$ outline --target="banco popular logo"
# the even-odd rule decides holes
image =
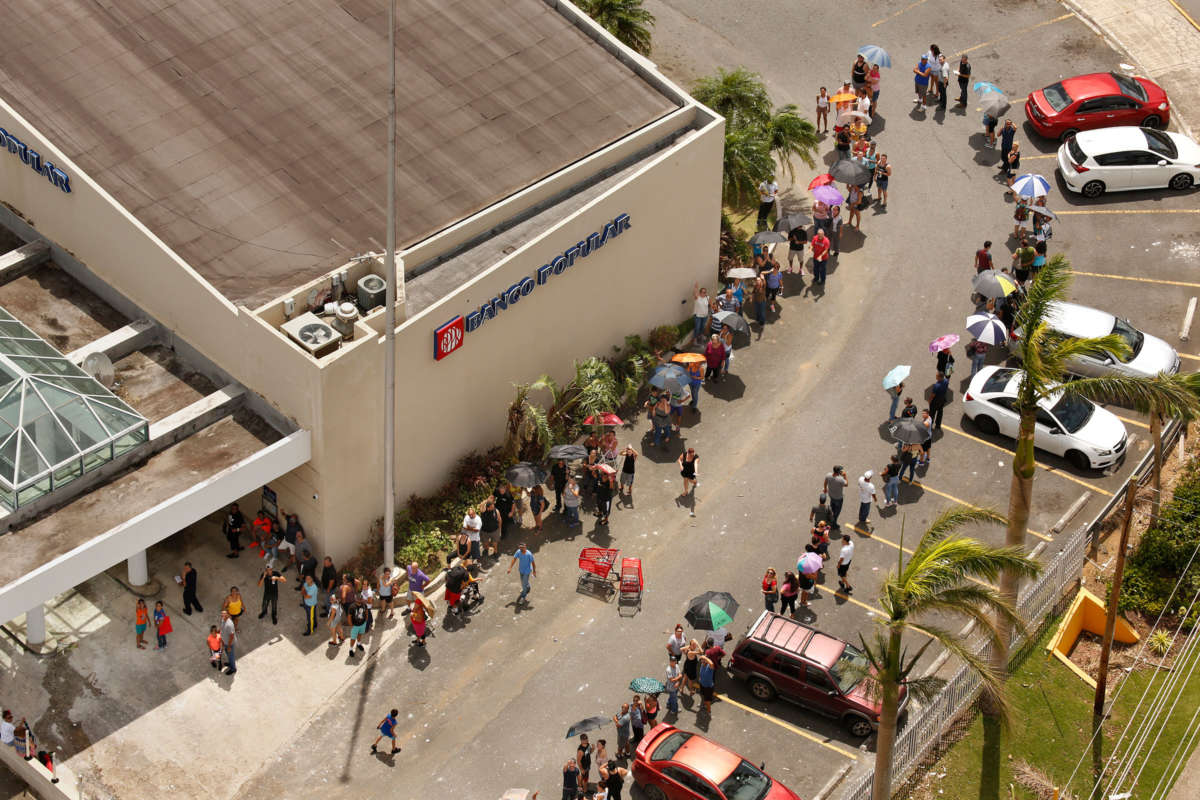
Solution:
[[[0,127],[0,148],[5,149],[12,155],[18,158],[36,172],[43,176],[53,185],[67,193],[72,192],[69,176],[51,162],[43,159],[42,155],[4,129]]]
[[[440,360],[461,346],[466,334],[476,331],[485,323],[516,304],[539,286],[545,285],[552,276],[560,275],[572,267],[580,260],[593,254],[608,242],[630,228],[631,224],[629,214],[620,214],[598,230],[536,269],[534,274],[523,278],[496,295],[465,316],[457,316],[435,330],[435,359]]]

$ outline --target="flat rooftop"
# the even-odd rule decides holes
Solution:
[[[155,0],[8,0],[0,33],[0,90],[12,106],[225,296],[252,308],[333,269],[358,252],[381,249],[384,236],[386,191],[387,4],[373,0],[195,0],[184,4]],[[411,245],[586,156],[675,109],[676,105],[541,0],[398,0],[398,246]]]

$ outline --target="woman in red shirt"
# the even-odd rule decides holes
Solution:
[[[778,595],[778,584],[775,570],[768,567],[762,580],[762,590],[766,611],[775,612],[775,605]]]
[[[704,354],[706,359],[707,367],[705,375],[705,380],[710,380],[714,382],[719,382],[721,368],[726,356],[725,348],[718,334],[712,334],[709,342],[706,346]]]

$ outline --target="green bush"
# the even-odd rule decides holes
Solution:
[[[1200,543],[1200,465],[1193,459],[1185,468],[1176,486],[1172,499],[1162,505],[1159,516],[1143,535],[1126,567],[1119,606],[1122,610],[1135,609],[1153,617],[1162,612],[1178,580],[1180,584],[1172,603],[1177,607],[1165,609],[1168,614],[1184,613],[1188,601],[1200,588],[1200,559],[1191,559]],[[1197,608],[1185,620],[1189,626],[1195,623],[1200,612]],[[1190,560],[1191,564],[1180,580],[1182,569]]]

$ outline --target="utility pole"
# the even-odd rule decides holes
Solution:
[[[386,280],[385,301],[384,430],[385,454],[384,478],[385,486],[385,505],[382,536],[384,567],[394,567],[395,553],[394,533],[395,519],[395,469],[396,401],[395,388],[396,356],[395,333],[396,324],[395,307],[397,299],[395,207],[396,185],[396,117],[395,0],[389,0],[388,24],[389,28],[388,46],[390,74],[388,113],[387,215],[385,265]]]
[[[1093,769],[1096,780],[1100,778],[1103,765],[1103,738],[1099,733],[1103,721],[1106,696],[1106,686],[1111,648],[1114,636],[1117,612],[1137,487],[1137,479],[1135,474],[1129,478],[1125,501],[1125,516],[1120,536],[1112,585],[1106,608],[1106,621],[1099,662],[1093,710]]]

